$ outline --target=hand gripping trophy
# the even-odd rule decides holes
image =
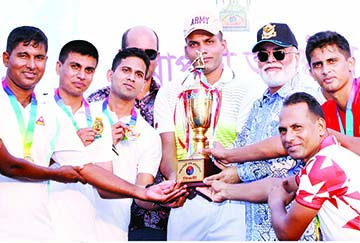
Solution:
[[[188,187],[204,186],[203,179],[208,176],[214,174],[219,173],[220,169],[216,167],[211,158],[206,154],[202,153],[202,149],[209,146],[209,140],[207,136],[212,136],[211,138],[213,139],[221,105],[221,96],[219,90],[212,87],[207,81],[203,72],[205,65],[203,58],[202,53],[198,51],[197,57],[192,64],[194,68],[192,72],[194,75],[194,84],[182,92],[179,96],[180,101],[182,102],[185,116],[184,120],[185,130],[185,147],[188,154],[186,159],[179,160],[177,166],[177,179],[188,185]]]

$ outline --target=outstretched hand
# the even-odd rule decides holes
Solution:
[[[241,182],[241,181],[238,175],[237,168],[238,167],[232,166],[225,166],[217,162],[215,162],[215,165],[222,170],[220,173],[212,175],[204,179],[205,184],[207,180],[208,181],[223,181],[221,182],[232,184]]]
[[[167,201],[166,203],[162,203],[161,206],[171,208],[177,208],[182,207],[185,203],[190,193],[188,188],[187,191],[179,196]],[[194,189],[189,189],[192,190]]]
[[[228,200],[227,196],[225,192],[226,183],[222,182],[224,181],[214,180],[204,180],[204,182],[208,187],[196,187],[196,190],[209,198],[214,202],[222,202],[226,200]]]
[[[154,201],[163,205],[176,200],[180,197],[184,196],[187,192],[186,187],[186,185],[181,185],[181,183],[173,181],[163,181],[163,182],[153,185],[148,188],[147,187],[145,192],[146,200],[150,201]]]
[[[220,173],[212,175],[208,177],[204,178],[203,182],[208,187],[196,187],[196,191],[197,191],[203,194],[207,197],[214,202],[222,202],[229,199],[229,195],[226,194],[226,188],[227,184],[231,184],[240,183],[241,181],[238,175],[237,167],[233,166],[225,166],[218,162],[214,162],[216,166],[222,170]]]
[[[202,151],[210,156],[212,156],[220,163],[225,164],[229,164],[232,163],[227,160],[225,155],[226,149],[221,143],[215,141],[212,148],[204,148]]]

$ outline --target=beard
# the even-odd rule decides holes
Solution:
[[[267,85],[267,86],[271,88],[283,86],[284,85],[289,81],[293,79],[297,72],[297,67],[296,62],[291,62],[293,63],[289,63],[289,65],[285,66],[283,66],[283,68],[276,72],[272,71],[267,72],[264,67],[260,72],[261,77]]]
[[[290,80],[276,78],[270,77],[269,77],[266,75],[262,76],[262,78],[268,87],[271,88],[282,86],[288,81]]]

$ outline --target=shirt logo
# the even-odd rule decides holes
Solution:
[[[41,116],[36,120],[35,124],[38,125],[45,126],[45,122],[43,116]]]

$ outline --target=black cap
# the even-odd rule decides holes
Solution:
[[[257,42],[255,45],[252,50],[253,53],[258,51],[261,44],[265,42],[270,42],[276,45],[283,47],[288,47],[293,46],[297,48],[298,48],[298,44],[295,37],[293,33],[287,24],[281,23],[269,23],[258,30],[257,35]]]

